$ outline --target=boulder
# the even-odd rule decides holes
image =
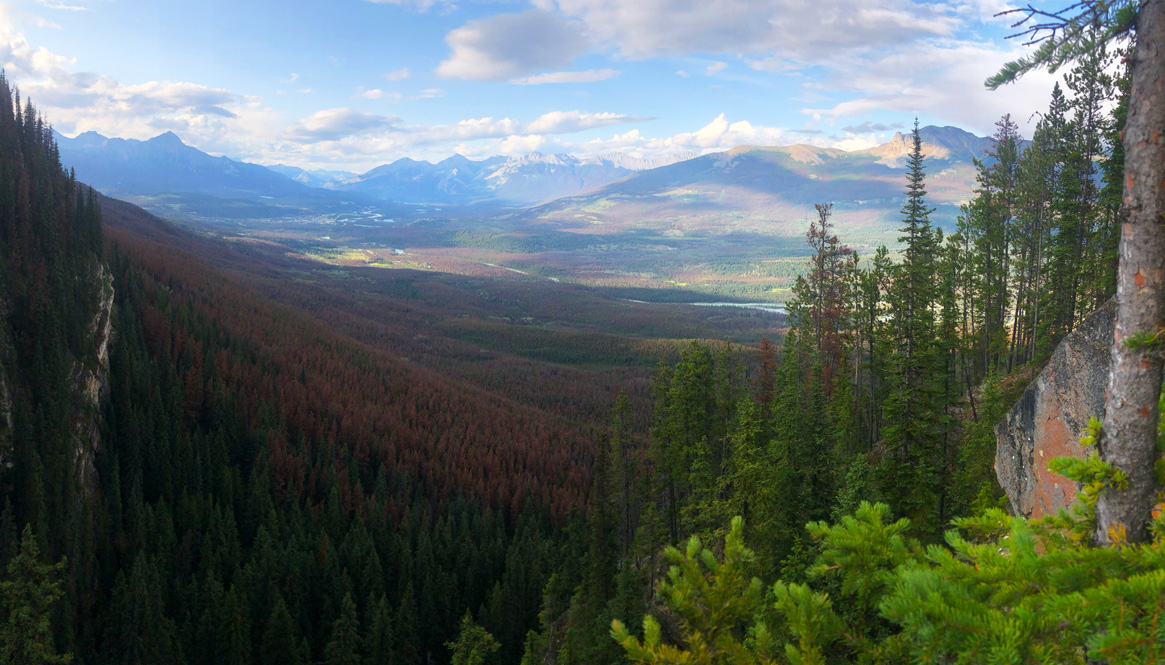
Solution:
[[[1115,299],[1111,301],[1084,320],[1082,324],[1059,343],[1046,366],[1026,389],[1019,401],[995,428],[997,443],[995,468],[998,480],[1009,497],[1014,514],[1035,518],[1055,513],[1074,502],[1078,489],[1077,484],[1048,470],[1048,461],[1059,456],[1085,457],[1085,452],[1079,441],[1090,417],[1103,418],[1116,310]]]

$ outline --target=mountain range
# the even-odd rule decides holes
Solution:
[[[832,201],[858,223],[883,221],[896,212],[903,189],[902,171],[910,148],[908,135],[897,134],[885,144],[857,152],[803,145],[775,147],[742,146],[721,152],[653,161],[617,153],[589,158],[539,153],[472,160],[458,154],[436,163],[403,158],[362,173],[306,169],[279,164],[265,166],[207,154],[184,143],[171,131],[145,141],[111,138],[90,131],[73,138],[57,136],[62,162],[75,169],[78,178],[107,194],[131,199],[164,214],[184,205],[192,215],[191,201],[217,213],[202,216],[275,217],[334,210],[344,206],[397,205],[460,207],[479,205],[516,209],[519,217],[571,225],[672,223],[688,229],[715,224],[726,230],[747,230],[759,222],[806,218],[815,202]],[[991,141],[955,127],[922,127],[923,151],[928,157],[928,187],[939,223],[951,221],[974,187],[974,160],[988,149]]]
[[[477,162],[457,154],[435,164],[404,158],[375,168],[363,174],[322,184],[326,188],[360,193],[378,198],[406,202],[442,205],[465,205],[490,201],[522,206],[548,201],[598,187],[640,171],[649,170],[694,157],[695,153],[682,154],[668,160],[647,160],[618,153],[588,158],[578,158],[570,155],[532,153],[521,156],[494,156]]]
[[[619,180],[524,211],[526,218],[601,231],[632,226],[685,234],[713,229],[720,233],[774,230],[772,222],[806,220],[816,216],[812,204],[833,201],[835,214],[844,214],[849,229],[877,231],[893,224],[903,197],[905,161],[911,149],[909,135],[897,134],[885,144],[853,152],[805,145],[774,147],[742,146],[631,174]],[[925,127],[920,130],[926,160],[928,201],[935,208],[934,221],[949,228],[955,220],[961,204],[970,198],[975,186],[974,158],[983,158],[992,141],[954,127]]]

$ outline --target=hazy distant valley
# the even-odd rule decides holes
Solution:
[[[803,237],[816,202],[834,202],[834,220],[844,241],[866,255],[879,244],[894,245],[903,187],[902,168],[908,145],[901,135],[875,148],[852,152],[801,145],[778,147],[742,146],[728,151],[653,161],[617,154],[593,158],[537,154],[472,160],[459,155],[434,163],[403,158],[359,174],[340,171],[309,171],[284,165],[263,166],[205,154],[168,132],[147,141],[112,139],[90,132],[71,139],[57,135],[63,163],[76,169],[77,177],[109,195],[130,200],[163,217],[204,226],[225,237],[252,238],[284,246],[293,255],[342,265],[427,270],[473,275],[563,281],[615,288],[691,290],[690,300],[708,297],[783,302],[807,252]],[[949,231],[974,187],[974,158],[984,156],[989,140],[952,127],[921,129],[929,171],[928,189],[936,223]],[[645,298],[677,298],[648,290]]]

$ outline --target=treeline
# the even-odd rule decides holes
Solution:
[[[544,591],[542,627],[527,640],[525,664],[619,662],[629,654],[641,662],[672,662],[681,652],[641,651],[624,635],[619,646],[609,636],[612,619],[629,620],[633,633],[645,611],[660,620],[646,641],[692,649],[688,657],[727,652],[690,638],[710,640],[718,627],[710,613],[722,612],[724,639],[738,639],[746,625],[735,622],[731,603],[761,603],[744,584],[731,587],[736,597],[712,594],[720,573],[698,549],[671,558],[677,577],[665,578],[662,551],[697,536],[709,543],[725,535],[734,515],[744,517],[729,548],[749,542],[748,566],[734,570],[789,584],[804,583],[821,557],[825,525],[851,516],[863,502],[881,501],[889,512],[867,509],[847,533],[854,548],[853,529],[888,529],[900,539],[872,552],[849,553],[851,563],[908,559],[905,548],[940,542],[954,519],[999,508],[1007,503],[993,473],[994,428],[1010,401],[1007,395],[1033,375],[1065,334],[1114,294],[1123,158],[1119,137],[1128,105],[1128,79],[1107,77],[1113,59],[1099,44],[1085,55],[1066,78],[1067,95],[1058,85],[1029,142],[1007,115],[999,121],[990,151],[978,162],[978,189],[949,236],[931,224],[926,191],[926,162],[916,122],[908,165],[899,239],[901,260],[893,263],[885,246],[863,261],[836,235],[830,204],[820,204],[807,236],[812,256],[789,301],[790,326],[780,351],[766,341],[755,359],[742,359],[723,348],[695,345],[673,366],[662,367],[655,384],[653,416],[647,432],[632,429],[626,402],[615,410],[607,446],[596,462],[586,557],[567,561]],[[866,603],[865,614],[841,607],[870,647],[890,628],[861,589],[826,587]],[[798,624],[789,616],[791,636],[825,634],[825,626]],[[860,640],[838,647],[832,657],[861,659]],[[827,603],[806,591],[791,602]],[[883,527],[883,519],[905,519],[896,527]],[[738,662],[751,662],[742,646]],[[821,523],[812,535],[804,525]]]

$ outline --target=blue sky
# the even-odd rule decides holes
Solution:
[[[619,151],[646,157],[726,149],[736,145],[808,143],[854,149],[881,143],[918,116],[923,124],[955,125],[985,135],[1006,111],[1027,127],[1033,113],[1045,107],[1053,79],[1042,72],[996,93],[983,90],[982,79],[1026,48],[1006,39],[1009,21],[991,16],[1008,6],[1004,0],[951,0],[942,4],[907,0],[628,0],[199,0],[195,2],[128,0],[22,0],[0,4],[0,56],[6,72],[66,136],[88,131],[141,140],[170,130],[201,150],[257,162],[360,171],[404,156],[434,160],[459,152],[472,158],[535,151],[588,155]]]

